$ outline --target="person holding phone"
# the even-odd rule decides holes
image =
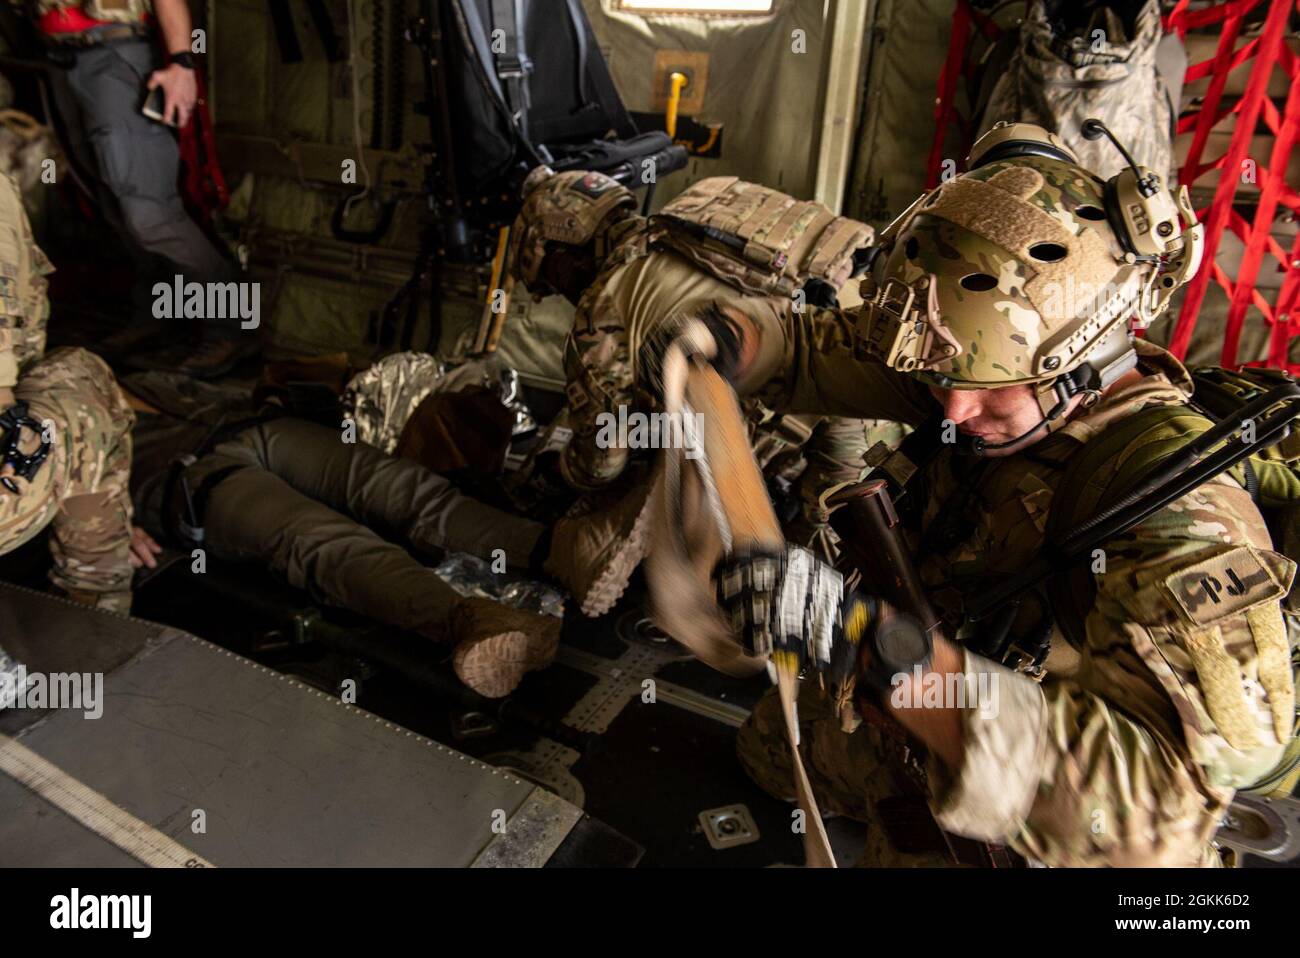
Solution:
[[[172,283],[178,274],[187,282],[230,282],[238,279],[238,269],[187,214],[178,189],[180,152],[173,129],[190,124],[197,101],[196,60],[191,48],[193,23],[186,0],[33,0],[26,8],[56,61],[67,67],[55,76],[57,106],[71,138],[70,149],[94,176],[98,205],[129,245],[137,266],[137,294],[133,299],[133,329],[156,338],[156,331],[144,329],[152,319],[152,292],[155,282]],[[255,333],[239,329],[238,322],[203,320],[193,352],[176,357],[179,371],[204,378],[218,377],[256,350]],[[128,347],[129,334],[117,345]]]

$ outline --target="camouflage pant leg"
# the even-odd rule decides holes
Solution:
[[[31,512],[26,540],[47,524],[51,524],[52,584],[82,602],[129,613],[131,598],[130,538],[132,514],[129,485],[132,444],[130,430],[135,418],[106,363],[83,349],[59,349],[30,368],[15,393],[29,403],[33,417],[44,423],[56,446],[25,495],[43,498]]]
[[[852,733],[845,733],[827,698],[808,683],[803,684],[799,701],[801,755],[814,795],[822,812],[833,812],[868,825],[867,843],[856,865],[870,867],[940,867],[952,864],[942,852],[910,852],[898,850],[884,830],[876,808],[879,801],[899,795],[890,756],[877,729],[865,723]],[[793,769],[780,701],[774,688],[763,696],[737,734],[737,753],[743,769],[758,786],[776,798],[790,801],[795,794]]]

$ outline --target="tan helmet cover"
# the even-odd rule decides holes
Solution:
[[[575,247],[582,247],[593,241],[615,211],[636,208],[636,200],[632,192],[605,174],[594,172],[572,171],[556,174],[543,166],[533,170],[524,183],[522,208],[512,228],[509,261],[512,274],[533,293],[552,292],[540,278],[542,264],[548,243],[560,243]]]
[[[1057,159],[1033,155],[997,160],[945,183],[921,200],[897,228],[880,284],[867,283],[870,297],[862,317],[867,345],[895,367],[950,388],[985,388],[1050,381],[1078,366],[1133,314],[1151,266],[1129,264],[1106,218],[1101,180],[1079,167]]]

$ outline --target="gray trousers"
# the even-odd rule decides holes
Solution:
[[[141,114],[148,76],[158,66],[152,45],[145,40],[115,41],[75,52],[73,65],[64,71],[53,71],[56,102],[71,141],[68,145],[82,167],[95,177],[96,200],[110,223],[119,230],[136,260],[140,288],[150,291],[155,281],[171,282],[175,274],[200,283],[233,281],[238,272],[187,214],[178,190],[179,148],[172,129]],[[209,324],[211,332],[238,332],[238,320]],[[147,304],[139,301],[136,311]]]
[[[443,550],[469,553],[491,560],[494,550],[504,550],[508,566],[525,570],[545,526],[508,514],[463,495],[446,479],[409,461],[390,457],[365,444],[342,442],[338,431],[300,420],[283,419],[256,426],[221,444],[185,472],[192,491],[208,475],[231,466],[242,466],[212,487],[204,515],[206,543],[216,557],[261,562],[320,601],[347,608],[384,623],[442,640],[449,611],[460,596],[403,546],[428,554]]]

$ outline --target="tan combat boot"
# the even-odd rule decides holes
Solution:
[[[554,616],[536,614],[511,608],[486,598],[470,597],[460,601],[452,608],[449,619],[450,634],[456,643],[452,661],[455,673],[466,685],[481,695],[491,698],[503,697],[514,690],[527,672],[545,667],[553,660],[558,646],[562,620]]]
[[[550,552],[543,566],[545,572],[563,584],[579,603],[583,615],[597,617],[609,611],[622,596],[635,569],[645,556],[649,541],[651,509],[650,496],[651,484],[647,482],[638,485],[627,495],[610,505],[581,517],[560,519],[554,527]]]

